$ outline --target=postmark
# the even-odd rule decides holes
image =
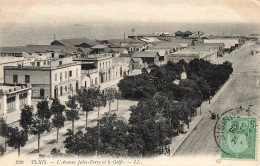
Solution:
[[[246,108],[239,107],[224,112],[218,119],[215,125],[214,130],[214,137],[216,142],[218,146],[221,150],[221,159],[256,159],[257,135],[257,126],[258,118],[256,114],[250,110],[250,106]]]

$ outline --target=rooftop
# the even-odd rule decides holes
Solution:
[[[10,94],[25,90],[27,90],[31,88],[30,84],[16,85],[15,84],[13,85],[9,84],[11,85],[6,84],[2,84],[1,86],[0,84],[0,95],[6,94]]]
[[[30,54],[32,53],[36,53],[53,52],[58,52],[64,50],[71,49],[71,47],[69,47],[58,45],[28,45],[26,46],[7,47],[1,47],[0,49],[0,53],[21,53],[25,52]]]
[[[159,56],[158,52],[156,51],[136,51],[138,52],[134,52],[132,55],[132,58],[139,58],[146,57],[153,58],[157,56],[158,55]]]
[[[87,38],[74,38],[72,39],[64,39],[56,40],[52,42],[51,41],[51,45],[56,45],[56,43],[59,43],[60,45],[69,46],[75,46],[80,45],[84,43],[86,43],[90,45],[90,46],[94,46],[94,45],[98,44],[96,40],[92,40]]]

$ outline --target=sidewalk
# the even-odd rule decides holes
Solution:
[[[189,128],[188,132],[187,132],[183,134],[177,135],[179,136],[172,137],[172,144],[170,146],[171,150],[170,152],[170,156],[173,156],[177,151],[181,145],[186,139],[195,128],[201,120],[202,120],[203,116],[197,116],[190,122],[189,127]]]
[[[71,123],[70,121],[66,121],[63,128],[59,129],[59,141],[60,142],[56,143],[56,128],[53,128],[49,133],[47,132],[41,135],[40,146],[40,154],[42,154],[49,155],[51,151],[52,148],[56,148],[61,150],[62,153],[66,153],[65,152],[63,141],[65,140],[65,135],[67,131],[67,129],[71,129]],[[30,155],[31,156],[38,156],[37,149],[38,141],[37,136],[31,135],[30,134],[29,139],[29,140],[24,147],[21,147],[21,157],[24,156]],[[128,119],[130,114],[129,110],[128,110],[130,105],[136,105],[138,101],[123,100],[119,100],[119,110],[115,113],[119,116],[121,116],[127,119]],[[85,125],[85,114],[81,115],[79,120],[74,122],[75,131],[82,129],[82,131],[84,131]],[[90,127],[94,125],[96,125],[97,113],[97,109],[94,109],[96,110],[90,112],[88,118],[88,127]],[[6,155],[4,156],[12,156],[17,157],[17,149],[14,149],[8,146]],[[100,119],[104,113],[108,111],[108,105],[105,107],[100,108]],[[111,110],[116,110],[116,101],[111,104]]]

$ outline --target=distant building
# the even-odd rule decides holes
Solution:
[[[3,117],[8,125],[19,120],[20,119],[21,109],[22,107],[23,109],[24,105],[31,105],[31,89],[30,84],[26,84],[28,85],[4,85],[0,85],[0,117]]]
[[[22,57],[27,57],[31,58],[44,57],[50,58],[51,57],[59,57],[60,53],[70,53],[71,55],[76,54],[76,49],[68,46],[58,45],[29,45],[25,46],[7,47],[1,47],[0,50],[0,55],[3,56]]]
[[[51,45],[58,45],[65,46],[76,47],[80,47],[89,48],[94,46],[98,44],[97,40],[93,40],[86,38],[75,38],[71,39],[67,39],[53,40],[55,41],[51,42]]]
[[[112,73],[112,70],[111,72],[112,66],[112,54],[108,53],[109,54],[96,54],[86,55],[78,57],[73,58],[74,61],[81,62],[81,70],[82,76],[81,80],[82,84],[83,87],[87,88],[91,86],[97,86],[102,83],[109,81],[113,78],[111,77]]]
[[[132,63],[132,68],[133,70],[137,69],[141,69],[145,67],[143,63],[142,58],[132,58],[133,64]]]
[[[196,58],[201,59],[203,59],[209,61],[216,58],[217,56],[217,52],[205,51],[204,51],[186,50],[188,49],[179,51],[173,53],[168,56],[168,61],[178,62],[183,59],[184,61],[189,62],[194,59]]]
[[[4,83],[4,66],[15,66],[22,65],[26,63],[29,63],[30,61],[25,60],[24,57],[20,57],[6,56],[0,56],[0,83]]]
[[[81,82],[81,66],[79,63],[72,61],[72,57],[66,58],[59,58],[44,60],[37,60],[29,65],[19,66],[4,66],[4,76],[5,74],[4,83],[23,84],[32,84],[32,97],[35,98],[56,97],[61,96],[68,94],[76,93],[76,89],[80,88]]]
[[[149,67],[153,65],[160,65],[160,59],[159,61],[160,57],[159,59],[160,56],[158,52],[156,51],[140,51],[138,52],[134,52],[132,55],[133,60],[135,58],[141,58],[144,65],[144,66],[148,66]]]
[[[117,57],[112,59],[113,64],[112,69],[112,79],[116,79],[121,77],[122,78],[130,74],[131,71],[132,73],[133,67],[133,60],[129,57]]]
[[[187,49],[193,51],[191,50],[198,51],[206,51],[217,52],[217,57],[219,57],[223,55],[224,53],[224,45],[225,47],[224,43],[200,43],[193,45],[187,48]]]
[[[157,52],[159,55],[159,63],[156,65],[162,65],[167,63],[168,59],[169,51],[167,50],[161,49],[155,50],[157,49],[149,49],[151,50],[146,50],[146,52]]]
[[[167,53],[172,53],[177,51],[183,49],[183,46],[182,46],[178,43],[174,41],[173,42],[169,41],[160,41],[156,42],[153,42],[154,46],[147,49],[150,50],[166,50],[169,52]]]
[[[214,39],[214,38],[212,39],[204,39],[204,43],[224,43],[224,52],[229,53],[238,47],[243,43],[242,40],[241,40],[238,38],[218,38]]]

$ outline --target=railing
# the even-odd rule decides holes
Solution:
[[[63,68],[76,65],[80,65],[80,63],[74,62],[72,63],[65,64],[58,66],[4,66],[4,69],[18,69],[33,70],[50,70]]]

